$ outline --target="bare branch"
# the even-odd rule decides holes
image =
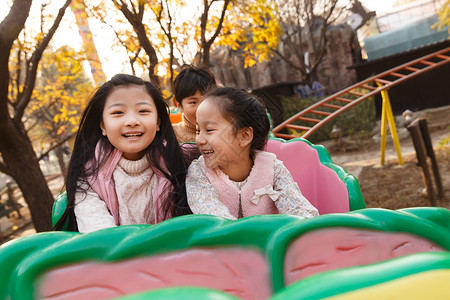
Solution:
[[[217,27],[213,35],[206,44],[207,44],[208,48],[210,47],[217,37],[222,29],[223,23],[225,16],[230,0],[225,0],[224,3],[222,10],[221,15],[218,26]]]
[[[138,37],[139,42],[141,46],[149,57],[150,62],[149,69],[149,76],[152,81],[159,85],[159,78],[155,73],[155,69],[158,63],[158,58],[155,50],[148,37],[147,38],[145,27],[142,21],[143,17],[145,1],[140,1],[139,6],[139,11],[137,14],[130,11],[126,5],[122,1],[112,0],[115,5],[122,13],[132,26],[134,30]]]
[[[25,85],[24,90],[20,98],[17,103],[14,119],[19,123],[24,113],[24,111],[30,100],[32,92],[34,88],[37,74],[38,65],[44,51],[48,45],[59,25],[71,0],[66,0],[65,4],[61,7],[55,20],[52,26],[46,35],[36,49],[31,58],[31,66],[27,71]]]
[[[68,136],[61,140],[57,141],[57,142],[52,144],[47,150],[38,157],[38,161],[42,160],[41,159],[49,154],[49,152],[60,146],[70,139],[76,134],[74,132],[73,134],[69,134]]]
[[[327,29],[334,20],[334,16],[339,16],[342,12],[336,13],[338,0],[324,0],[320,1],[314,0],[292,0],[292,1],[278,0],[278,17],[283,24],[284,33],[286,37],[284,40],[284,46],[290,49],[291,57],[284,51],[284,57],[280,56],[277,48],[274,52],[291,66],[301,72],[305,80],[308,81],[313,78],[317,68],[322,60],[326,52],[327,38]],[[306,60],[305,56],[307,52],[311,52],[311,57],[308,61],[308,65],[306,65]],[[292,29],[293,33],[291,31],[292,25],[297,28]],[[296,39],[293,34],[297,31]],[[294,62],[298,60],[297,64]]]

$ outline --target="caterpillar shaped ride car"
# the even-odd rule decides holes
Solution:
[[[301,182],[297,181],[306,197],[319,209],[321,216],[310,219],[286,215],[260,215],[233,221],[207,215],[191,215],[174,218],[155,225],[131,225],[114,227],[86,234],[65,231],[40,233],[14,240],[0,247],[0,299],[272,299],[450,299],[450,290],[446,284],[450,278],[450,210],[433,207],[409,208],[395,211],[385,209],[365,208],[356,179],[332,163],[327,152],[301,140],[286,142],[272,140],[267,147],[281,157],[284,150],[276,149],[294,146],[294,154],[299,155],[298,143],[306,145],[325,173],[330,170],[328,181],[317,181],[318,186],[306,192]],[[332,184],[334,189],[328,195],[346,194],[347,209],[326,204],[329,198],[324,191]],[[58,206],[53,213],[58,218]],[[320,174],[316,169],[311,174]]]

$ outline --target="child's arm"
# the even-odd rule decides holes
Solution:
[[[230,213],[228,209],[219,199],[218,194],[214,187],[203,174],[201,171],[197,161],[193,161],[188,170],[188,173],[186,179],[186,187],[188,203],[191,209],[194,214],[207,214],[222,217],[233,220],[237,219]]]
[[[106,204],[92,189],[88,188],[85,194],[81,192],[77,192],[75,196],[75,202],[76,204],[74,210],[78,227],[79,232],[84,233],[90,232],[102,229],[116,226],[114,218],[109,212],[107,208]]]
[[[318,211],[302,194],[297,184],[293,179],[291,174],[281,161],[277,160],[276,159],[274,167],[274,190],[279,191],[281,196],[275,201],[275,204],[280,212],[280,213],[294,215],[303,216],[308,218],[318,216]]]

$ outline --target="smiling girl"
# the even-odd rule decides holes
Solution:
[[[193,213],[214,215],[232,219],[237,219],[248,216],[263,214],[289,214],[310,217],[319,215],[317,209],[309,203],[301,193],[298,186],[285,166],[273,153],[262,151],[267,141],[270,128],[270,123],[263,104],[255,96],[244,91],[229,87],[212,89],[205,97],[196,112],[197,128],[196,144],[202,155],[190,165],[186,181],[186,185],[189,205]]]
[[[118,74],[96,90],[83,113],[70,162],[66,182],[68,205],[64,215],[55,227],[59,230],[68,218],[69,230],[87,232],[118,225],[135,224],[155,224],[168,218],[191,213],[186,201],[185,180],[187,166],[169,120],[168,110],[159,89],[151,83],[130,75]]]

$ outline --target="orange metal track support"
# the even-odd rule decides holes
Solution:
[[[327,122],[360,102],[409,79],[417,76],[450,62],[450,47],[409,62],[364,80],[334,94],[301,111],[280,124],[273,129],[273,133],[278,137],[288,139],[299,137],[307,138]],[[298,130],[301,130],[300,134],[289,134],[279,132],[286,128]],[[297,121],[303,121],[302,125],[297,125],[291,124]]]

